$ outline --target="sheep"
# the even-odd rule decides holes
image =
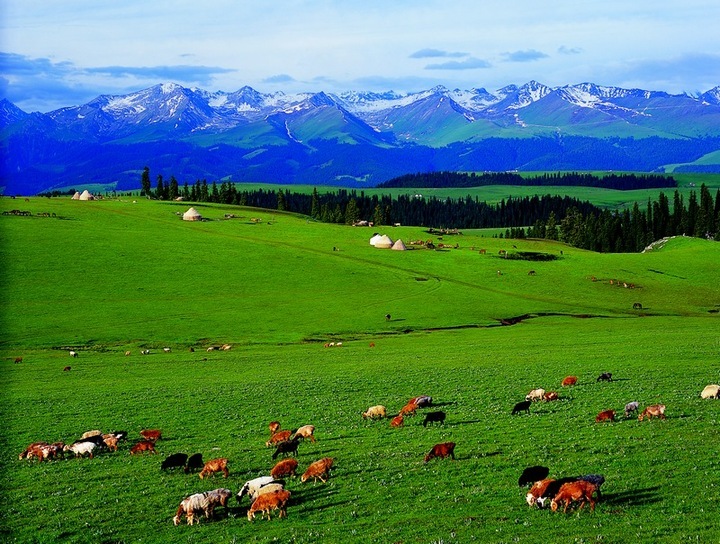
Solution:
[[[601,412],[597,415],[595,419],[596,423],[602,422],[605,421],[614,421],[615,419],[615,411],[613,410],[606,410]]]
[[[72,451],[75,455],[76,458],[81,457],[85,455],[92,459],[94,455],[94,451],[99,447],[95,443],[86,441],[78,442],[68,446],[64,446],[63,451]]]
[[[633,401],[626,404],[624,409],[624,413],[626,418],[630,417],[631,413],[636,412],[638,412],[637,411],[639,407],[639,402],[635,401]]]
[[[195,515],[200,512],[204,512],[207,518],[208,516],[210,505],[206,493],[199,493],[188,496],[181,502],[173,519],[174,526],[178,526],[184,513],[187,518],[187,523],[192,526],[195,522]]]
[[[154,454],[156,454],[153,441],[145,440],[139,442],[132,446],[130,450],[130,454],[133,455],[144,451],[148,451]]]
[[[206,462],[202,470],[199,475],[200,479],[202,479],[206,476],[212,474],[213,476],[217,472],[222,472],[225,478],[229,477],[229,472],[227,467],[228,459],[226,458],[217,458]]]
[[[299,438],[295,437],[294,439],[278,443],[275,451],[272,456],[273,461],[281,454],[285,457],[291,453],[295,456],[297,456],[297,451],[299,444]]]
[[[148,355],[150,354],[150,350],[148,349],[143,349],[145,350],[141,350],[141,354],[144,355]]]
[[[72,367],[70,366],[65,366],[63,369],[64,372],[71,371]]]
[[[595,508],[595,501],[592,496],[596,490],[596,486],[593,484],[584,480],[579,480],[564,484],[560,489],[558,493],[551,502],[551,511],[556,512],[560,503],[564,502],[565,506],[563,512],[566,513],[571,502],[576,501],[580,503],[578,511],[584,507],[585,502],[589,502],[592,512]]]
[[[123,441],[127,439],[128,434],[127,431],[113,431],[107,435],[103,435],[103,439],[104,438],[109,435],[115,436],[119,441]]]
[[[174,453],[165,458],[161,464],[160,470],[165,470],[173,468],[184,468],[186,465],[188,457],[187,454],[181,453]]]
[[[544,501],[543,497],[545,496],[550,485],[556,481],[553,479],[541,479],[534,482],[530,489],[526,495],[526,501],[531,508],[539,502],[540,506],[544,506]],[[543,466],[538,468],[544,468]]]
[[[363,419],[381,419],[387,417],[387,411],[385,406],[381,405],[370,406],[367,411],[362,413]]]
[[[543,388],[538,388],[531,390],[525,397],[526,401],[541,401],[546,392]]]
[[[246,495],[250,496],[251,501],[255,499],[259,490],[263,487],[272,483],[276,483],[276,480],[271,476],[263,476],[247,481],[236,495],[236,498],[239,504],[243,496]]]
[[[204,466],[203,458],[201,453],[195,453],[189,457],[187,462],[184,468],[184,471],[186,474],[196,470],[201,470]]]
[[[70,352],[69,350],[69,355],[74,358],[76,358],[78,357],[78,353],[73,350],[71,350]]]
[[[549,467],[537,466],[538,465],[525,468],[518,480],[519,488],[535,482],[542,480],[547,477],[549,473]]]
[[[572,386],[576,385],[577,381],[577,377],[575,376],[566,376],[568,377],[564,378],[561,384],[563,387]]]
[[[540,487],[544,487],[544,489],[535,500],[538,504],[540,508],[544,508],[547,501],[553,499],[557,494],[562,486],[567,483],[575,482],[579,478],[571,477],[564,477],[559,479],[550,479],[547,483],[543,484],[540,481],[535,483]],[[537,495],[537,489],[532,493]]]
[[[171,352],[171,348],[167,347],[164,347],[163,350],[165,353],[169,353]]]
[[[81,438],[75,442],[91,442],[101,449],[103,449],[107,447],[103,437],[100,433],[99,435],[93,435]]]
[[[118,441],[119,441],[117,437],[113,435],[103,435],[103,440],[107,447],[109,449],[113,451],[118,451]]]
[[[543,396],[543,400],[547,402],[554,401],[559,399],[559,396],[557,392],[553,391],[549,392],[548,392]]]
[[[283,430],[285,431],[280,431],[272,435],[270,439],[265,444],[266,448],[275,445],[275,446],[281,442],[289,440],[292,435],[292,431],[288,430]]]
[[[604,475],[594,474],[590,474],[588,475],[584,475],[577,478],[578,480],[582,480],[590,483],[595,485],[597,494],[598,500],[602,498],[601,490],[600,489],[605,481]]]
[[[262,512],[263,517],[267,516],[267,520],[271,519],[271,510],[279,510],[278,518],[287,517],[286,507],[291,495],[289,491],[283,490],[262,495],[255,499],[247,513],[248,521],[253,521],[256,512]]]
[[[298,461],[293,458],[290,458],[279,461],[271,470],[270,475],[276,479],[287,476],[297,476],[296,472],[298,467]]]
[[[127,350],[129,351],[125,351],[124,355],[126,356],[130,356],[131,355],[131,351]]]
[[[96,436],[100,436],[103,434],[102,431],[98,430],[92,430],[86,432],[81,435],[81,439],[84,439]]]
[[[326,457],[310,464],[308,468],[301,477],[301,482],[305,482],[312,477],[315,483],[319,478],[323,483],[326,483],[329,476],[329,472],[335,462],[333,458]]]
[[[398,428],[403,426],[404,424],[404,418],[402,415],[398,415],[393,418],[390,423],[390,426],[394,428]]]
[[[30,445],[26,451],[21,454],[21,458],[25,457],[29,460],[36,456],[41,463],[44,459],[54,459],[63,456],[64,452],[65,444],[61,442],[58,442],[53,444],[41,443],[35,443]]]
[[[525,411],[528,415],[530,412],[530,408],[532,401],[530,400],[520,402],[516,403],[510,415],[514,415],[523,411]]]
[[[446,413],[442,411],[431,412],[427,413],[423,422],[423,426],[426,427],[428,423],[432,423],[437,422],[440,424],[444,424],[446,417]]]
[[[434,445],[430,452],[424,457],[424,464],[435,458],[443,459],[444,458],[450,457],[455,461],[454,449],[456,445],[454,442],[443,443]]]
[[[413,398],[408,401],[408,404],[414,404],[418,407],[422,408],[423,407],[431,406],[433,401],[432,397],[426,395],[422,395]]]
[[[661,419],[665,420],[666,418],[664,414],[665,410],[665,404],[658,404],[656,405],[652,405],[645,408],[642,413],[638,416],[638,420],[641,421],[646,417],[650,419],[653,417],[658,417]]]
[[[416,404],[412,403],[408,403],[400,410],[399,415],[404,416],[414,416],[418,407]]]
[[[271,435],[271,437],[280,430],[281,424],[277,421],[273,421],[269,423],[270,437]]]
[[[208,501],[209,509],[209,514],[208,518],[212,516],[215,506],[223,506],[226,510],[226,514],[228,507],[228,501],[232,494],[231,490],[224,488],[220,488],[206,492],[205,493]]]
[[[20,455],[19,453],[19,460],[21,460],[27,458],[30,453],[34,450],[41,446],[49,445],[48,444],[48,443],[44,441],[38,441],[40,442],[35,442],[30,444]]]
[[[716,399],[720,398],[720,385],[714,384],[706,385],[700,395],[702,399]]]
[[[612,382],[612,373],[606,372],[603,373],[597,377],[596,382],[603,381],[607,381]]]
[[[294,433],[290,439],[293,440],[297,438],[310,439],[313,443],[317,442],[314,436],[315,426],[311,425],[304,425],[297,429]]]
[[[146,429],[141,431],[140,430],[140,435],[145,439],[154,442],[162,438],[162,434],[161,430],[155,429]]]

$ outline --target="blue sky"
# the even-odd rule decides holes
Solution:
[[[271,2],[236,0],[151,0],[112,2],[102,0],[0,0],[0,94],[26,111],[46,111],[87,102],[100,94],[123,94],[164,82],[231,92],[247,84],[261,92],[417,91],[439,85],[454,89],[486,88],[490,93],[506,85],[536,80],[552,87],[591,81],[601,85],[681,93],[704,92],[720,84],[720,3],[716,0],[654,0],[555,0],[546,3],[535,0],[278,0]]]

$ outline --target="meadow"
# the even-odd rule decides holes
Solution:
[[[720,403],[698,396],[705,384],[720,382],[720,244],[681,236],[646,254],[597,254],[546,241],[497,239],[487,231],[467,231],[444,240],[459,249],[394,252],[369,246],[370,229],[323,224],[282,212],[215,205],[194,205],[209,221],[192,223],[179,220],[189,204],[126,199],[83,202],[57,198],[0,199],[0,210],[32,210],[33,217],[0,216],[0,271],[4,279],[0,348],[3,377],[0,401],[0,536],[4,542],[217,542],[420,542],[716,542],[720,540],[720,462],[717,445]],[[317,441],[299,446],[300,471],[319,457],[334,457],[337,465],[326,485],[287,480],[292,496],[287,519],[247,521],[247,499],[197,526],[173,526],[171,519],[183,496],[223,486],[237,492],[246,480],[270,472],[272,450],[265,448],[270,420],[279,420],[284,428],[315,424]],[[607,477],[597,509],[565,514],[529,508],[516,481],[525,466],[545,464],[553,477],[600,473]],[[30,443],[38,440],[71,442],[92,428],[130,431],[129,443],[91,459],[27,462],[16,457]],[[429,394],[448,417],[444,426],[422,427],[422,413],[393,430],[387,420],[365,422],[359,414],[371,405],[384,403],[394,415],[410,397]],[[161,472],[160,461],[174,452],[229,458],[229,479]],[[560,401],[534,404],[529,415],[509,415],[513,405],[536,386],[560,392]],[[667,404],[667,421],[622,417],[624,404]],[[142,428],[162,428],[157,455],[128,455]],[[456,441],[456,460],[422,460],[434,443]],[[406,241],[434,238],[415,226],[375,229]],[[556,260],[531,262],[503,258],[498,251],[551,253]],[[609,408],[621,412],[616,423],[595,424],[595,414]],[[575,388],[559,387],[567,374],[580,378]],[[206,351],[207,345],[233,344],[230,351]],[[596,382],[601,372],[613,372],[614,382]]]

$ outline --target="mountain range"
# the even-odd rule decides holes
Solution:
[[[438,87],[416,93],[372,92],[264,94],[246,86],[235,92],[213,92],[167,83],[122,96],[102,95],[87,103],[44,113],[26,113],[7,100],[0,101],[1,181],[5,194],[29,194],[61,187],[101,184],[121,190],[139,187],[141,170],[147,165],[153,173],[192,183],[197,179],[357,186],[372,186],[401,174],[442,170],[621,170],[654,171],[663,170],[720,172],[720,85],[698,96],[604,86],[588,83],[552,88],[532,80],[521,86],[509,85],[491,93],[482,88],[463,90]]]

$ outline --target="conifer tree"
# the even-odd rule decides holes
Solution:
[[[145,196],[149,197],[151,193],[151,187],[150,172],[149,167],[146,166],[143,171],[141,178],[141,196]]]

